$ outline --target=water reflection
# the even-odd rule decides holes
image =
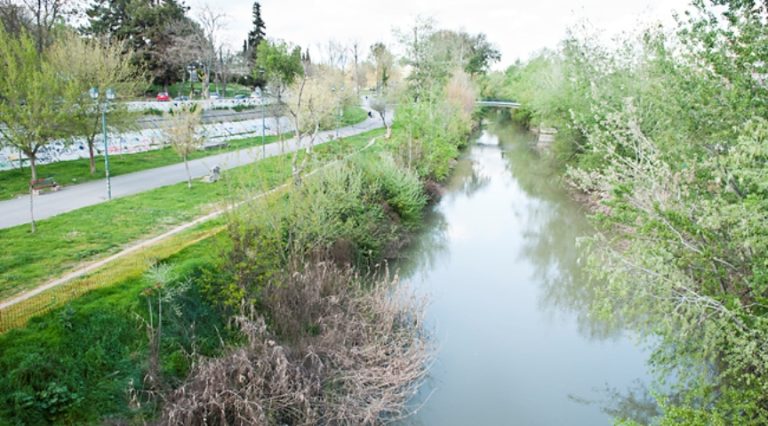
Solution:
[[[449,261],[450,257],[450,253],[448,243],[448,225],[444,216],[438,211],[434,210],[428,212],[425,217],[423,229],[414,236],[406,255],[397,260],[396,264],[398,272],[401,276],[413,278],[415,274],[421,274],[421,278],[430,271],[438,267],[439,263]]]
[[[399,260],[397,266],[402,276],[411,276],[415,273],[426,274],[437,267],[438,262],[447,262],[450,258],[450,252],[448,244],[449,238],[448,233],[449,229],[447,220],[438,208],[429,210],[425,216],[423,229],[415,236],[406,256]],[[477,162],[465,156],[458,160],[452,174],[452,178],[445,187],[445,197],[454,198],[458,195],[470,197],[490,182],[490,176],[483,175],[479,169]]]
[[[621,338],[623,325],[617,322],[611,323],[596,319],[589,313],[595,297],[591,286],[601,284],[591,282],[578,261],[585,256],[577,241],[592,232],[582,207],[571,200],[550,164],[533,149],[533,136],[519,129],[509,132],[510,125],[505,126],[497,124],[490,130],[498,135],[499,145],[505,154],[509,172],[529,197],[528,203],[517,208],[530,210],[522,215],[526,220],[522,255],[535,266],[534,273],[542,287],[541,307],[553,313],[567,311],[575,314],[580,332],[585,336],[596,339]]]
[[[611,424],[611,416],[629,408],[639,398],[623,398],[605,389],[631,388],[635,379],[645,377],[645,354],[622,335],[619,328],[596,321],[588,315],[591,295],[578,263],[577,237],[590,231],[583,213],[567,196],[534,152],[529,149],[530,136],[505,126],[493,126],[477,138],[477,142],[459,163],[442,200],[435,206],[430,225],[400,265],[401,274],[419,291],[427,293],[432,300],[426,315],[435,331],[439,352],[429,379],[413,402],[424,407],[408,424],[447,425],[458,424],[586,424],[590,425]]]

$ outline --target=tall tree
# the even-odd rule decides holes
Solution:
[[[282,147],[282,133],[280,129],[280,116],[284,113],[285,103],[285,92],[298,78],[304,74],[304,65],[308,63],[303,61],[301,47],[293,46],[281,41],[263,40],[258,47],[257,61],[253,70],[253,75],[256,80],[262,82],[263,86],[267,88],[271,97],[275,99],[271,106],[276,122],[276,127]]]
[[[217,71],[218,67],[218,54],[221,48],[220,33],[224,26],[225,18],[224,14],[214,10],[206,5],[201,11],[198,17],[203,36],[201,50],[200,48],[201,56],[200,60],[203,65],[204,69],[202,84],[203,97],[208,99],[210,90],[211,74],[216,73],[218,82],[220,77]]]
[[[448,78],[444,63],[435,60],[430,41],[435,33],[434,20],[418,16],[411,29],[395,32],[405,52],[403,60],[405,64],[410,66],[412,70],[408,77],[409,85],[414,98],[418,99],[430,92],[433,88],[442,86],[443,79]]]
[[[265,32],[266,27],[261,15],[261,4],[256,0],[253,5],[252,16],[253,20],[252,22],[253,26],[252,30],[248,33],[247,44],[249,62],[252,64],[256,63],[258,55],[258,47],[265,38],[266,33]]]
[[[491,65],[501,60],[501,53],[487,39],[485,33],[480,33],[470,38],[470,49],[468,57],[464,66],[464,70],[471,75],[486,74],[489,70]]]
[[[188,7],[176,0],[96,0],[86,11],[89,21],[84,29],[87,34],[101,35],[126,41],[134,52],[134,60],[153,77],[156,83],[168,84],[177,79],[181,69],[169,53],[177,37],[185,35],[189,28],[194,28],[189,25],[178,25],[178,23],[192,21],[186,14]]]
[[[301,48],[297,46],[293,46],[281,41],[275,41],[263,40],[258,47],[256,67],[253,73],[255,79],[262,79],[267,82],[270,92],[276,99],[278,103],[283,102],[283,96],[288,87],[294,83],[300,76],[304,74],[304,68],[302,58],[302,52]]]
[[[360,61],[359,54],[359,43],[356,39],[352,44],[352,49],[354,65],[354,70],[355,92],[358,99],[360,95],[360,78],[359,59]]]
[[[30,13],[33,22],[32,31],[38,52],[42,52],[44,48],[51,44],[53,40],[52,34],[54,26],[62,21],[67,15],[71,15],[73,12],[70,7],[74,1],[68,0],[23,0]]]
[[[67,138],[70,134],[70,121],[77,111],[76,106],[82,95],[76,82],[70,79],[62,78],[62,71],[48,61],[46,56],[38,53],[36,41],[24,32],[20,37],[12,37],[0,26],[0,77],[0,134],[5,144],[16,148],[29,159],[31,175],[29,188],[31,227],[35,232],[33,185],[38,178],[36,164],[40,150],[55,141]]]
[[[376,90],[378,94],[381,94],[383,88],[387,86],[388,81],[390,77],[391,69],[394,64],[394,56],[388,49],[384,43],[378,42],[370,46],[369,60],[374,64],[376,80]]]

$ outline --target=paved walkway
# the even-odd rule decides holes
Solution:
[[[289,186],[292,182],[288,182],[272,189],[261,193],[232,205],[224,207],[186,223],[177,226],[148,240],[142,241],[126,248],[104,259],[82,266],[40,286],[19,294],[0,302],[0,313],[5,309],[32,298],[48,290],[95,271],[112,262],[157,244],[171,237],[195,226],[213,219],[240,206],[245,203],[259,199],[281,190]],[[306,178],[339,161],[344,161],[348,158],[369,148],[376,142],[376,138],[372,138],[367,145],[355,153],[349,155],[343,159],[331,162],[306,174]]]
[[[65,187],[59,191],[34,197],[35,219],[40,220],[81,208],[105,202],[107,198],[106,179]],[[183,162],[171,165],[118,176],[111,178],[113,199],[127,196],[153,189],[186,181],[187,177]],[[282,154],[280,143],[273,143],[265,146],[263,151],[261,146],[214,155],[188,162],[193,179],[208,175],[212,166],[217,165],[224,169],[228,169],[248,164],[263,158]],[[29,196],[23,196],[18,198],[0,202],[0,229],[30,223],[29,208]],[[381,121],[374,113],[374,118],[369,118],[359,124],[338,129],[339,137],[347,137],[382,127]],[[335,139],[336,130],[320,132],[314,143],[318,145]],[[285,141],[285,152],[290,152],[300,148],[295,139]]]

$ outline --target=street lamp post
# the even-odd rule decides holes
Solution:
[[[108,201],[112,199],[111,183],[109,167],[109,155],[108,140],[106,122],[106,110],[110,101],[115,100],[115,93],[111,88],[107,88],[105,95],[105,101],[101,104],[102,118],[102,125],[104,149],[105,169],[107,188]],[[93,87],[89,92],[92,99],[96,101],[98,106],[99,98],[99,93],[97,88]]]

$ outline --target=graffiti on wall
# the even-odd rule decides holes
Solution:
[[[115,134],[109,133],[107,139],[107,144],[110,155],[117,155],[137,153],[161,148],[165,146],[165,139],[163,130],[158,128],[151,128],[138,131]],[[204,137],[207,141],[225,141],[262,135],[262,119],[236,122],[218,123],[208,124],[201,126],[200,136]],[[89,157],[87,142],[82,138],[66,141],[56,141],[40,149],[37,155],[38,163],[43,164]],[[27,157],[16,149],[7,147],[0,149],[0,171],[28,165]],[[281,117],[279,121],[274,118],[265,119],[264,134],[273,136],[278,131],[285,132],[293,130],[291,122],[287,117]],[[96,155],[102,155],[104,150],[103,136],[99,135],[94,146]]]

